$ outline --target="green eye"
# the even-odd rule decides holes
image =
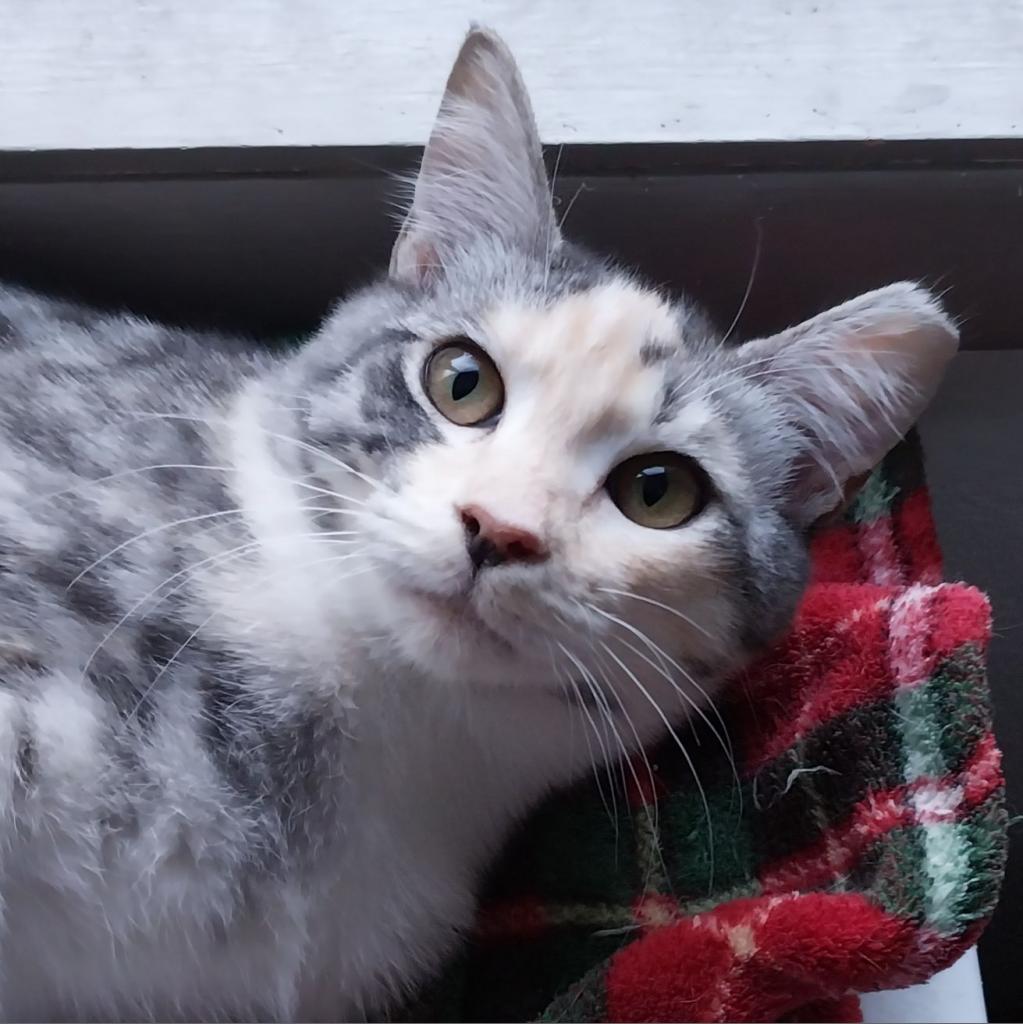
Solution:
[[[424,388],[431,401],[442,415],[454,423],[464,426],[478,425],[493,418],[501,411],[504,401],[504,388],[502,379],[492,360],[477,346],[466,338],[444,344],[434,351],[428,359],[424,369]]]
[[[606,488],[611,499],[626,517],[642,526],[658,529],[668,529],[683,525],[701,511],[706,502],[706,487],[703,473],[692,459],[673,452],[656,452],[630,458],[615,468],[607,479]]]

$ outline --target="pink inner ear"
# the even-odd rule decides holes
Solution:
[[[439,274],[441,267],[439,254],[435,245],[418,234],[418,229],[414,223],[409,221],[404,226],[394,249],[390,271],[393,276],[404,278],[422,286],[429,285]]]
[[[441,268],[439,253],[433,244],[422,239],[412,241],[413,255],[413,264],[416,277],[420,284],[427,285],[437,277]]]

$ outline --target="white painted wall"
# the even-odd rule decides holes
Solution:
[[[470,20],[485,21],[504,33],[523,64],[546,142],[582,142],[997,137],[1023,134],[1023,0],[368,0],[0,0],[0,150],[421,143],[427,134],[449,63]]]

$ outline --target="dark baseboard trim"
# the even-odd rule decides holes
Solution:
[[[568,235],[637,269],[655,284],[690,295],[725,327],[744,304],[734,334],[745,338],[780,329],[837,302],[896,280],[919,280],[945,293],[948,309],[962,322],[963,346],[973,350],[1023,348],[1020,286],[1023,281],[1023,139],[958,141],[610,146],[551,147],[547,158],[558,170],[554,197]],[[0,277],[107,306],[127,307],[155,318],[220,327],[263,335],[294,334],[314,328],[331,302],[386,266],[397,214],[395,173],[414,169],[419,150],[401,147],[378,150],[334,148],[18,153],[0,153]],[[756,277],[748,281],[758,251]]]
[[[576,176],[665,175],[731,173],[767,173],[777,171],[827,171],[916,169],[977,170],[988,168],[1023,167],[1023,138],[966,139],[714,142],[680,143],[576,143],[545,146],[550,167],[556,163],[560,174]],[[246,177],[378,177],[403,172],[416,165],[422,149],[414,146],[326,147],[293,147],[0,151],[0,181],[73,181],[130,178],[140,179]]]

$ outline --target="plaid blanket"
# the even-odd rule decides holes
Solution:
[[[990,628],[988,602],[965,585],[944,583],[917,438],[911,434],[872,475],[843,520],[814,538],[812,582],[789,636],[732,685],[722,711],[738,768],[707,729],[691,728],[688,738],[707,803],[675,746],[650,751],[653,785],[643,765],[609,814],[608,783],[583,785],[550,801],[530,819],[493,874],[473,941],[464,956],[407,1011],[412,1020],[681,1021],[858,1020],[857,992],[902,986],[928,979],[973,944],[996,903],[1006,851],[1002,773],[991,726],[984,659]]]

